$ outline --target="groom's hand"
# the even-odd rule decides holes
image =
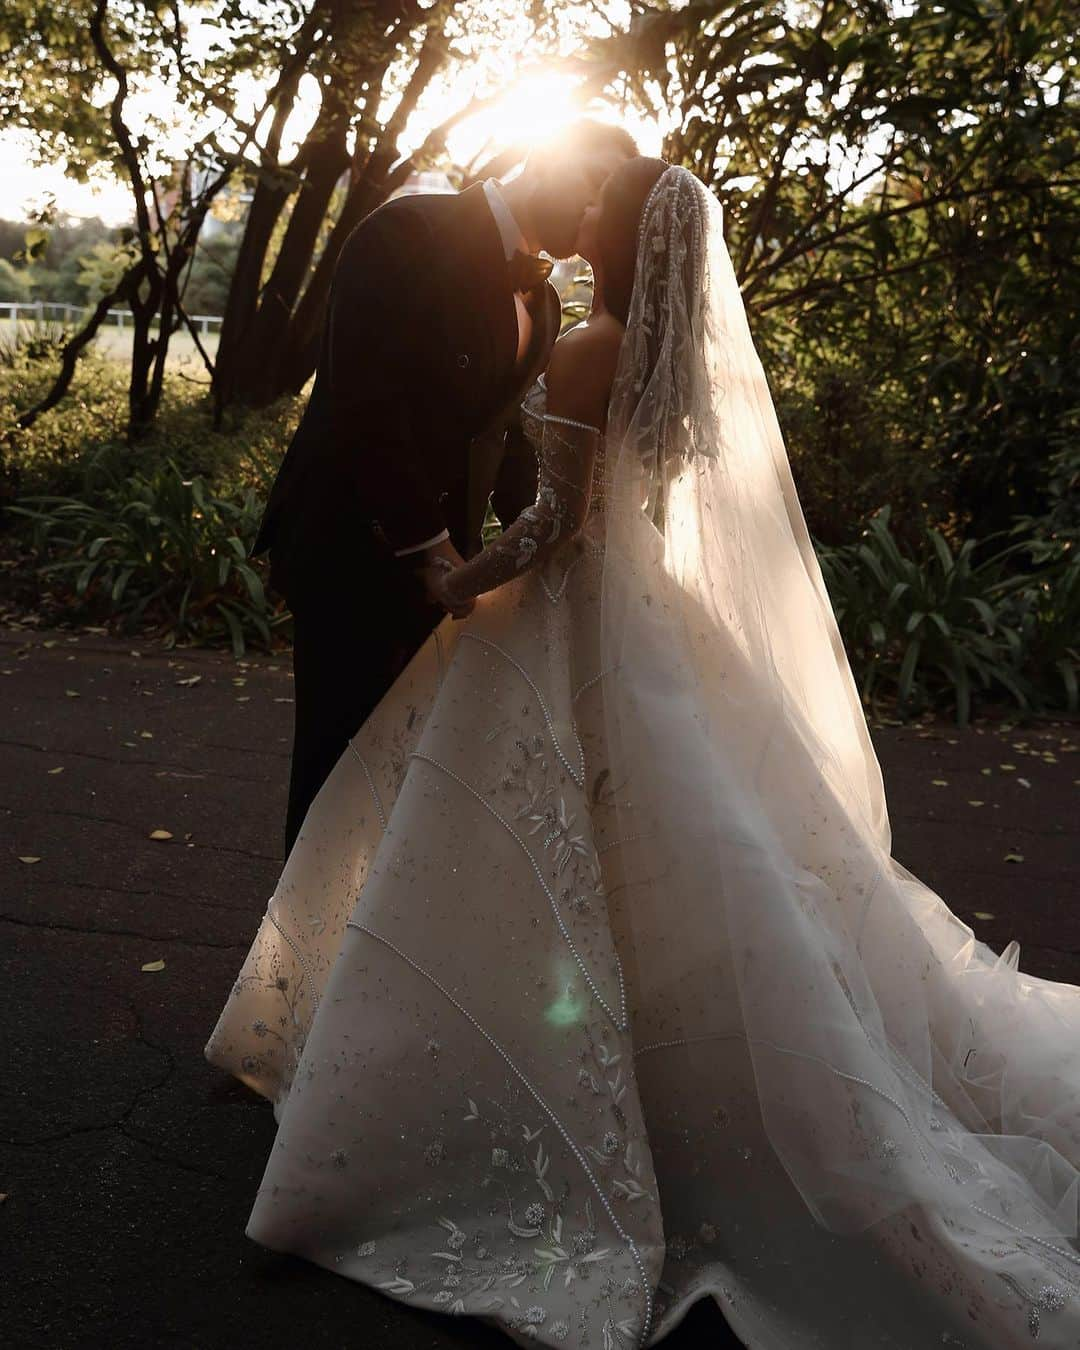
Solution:
[[[475,599],[470,599],[462,604],[452,605],[448,603],[440,583],[444,580],[448,567],[452,569],[464,565],[464,560],[449,539],[424,549],[418,556],[418,563],[415,569],[429,600],[443,606],[457,619],[464,619],[475,609]]]

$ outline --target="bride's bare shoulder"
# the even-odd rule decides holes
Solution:
[[[612,315],[602,314],[572,329],[555,344],[546,375],[548,396],[547,406],[550,413],[603,426],[624,329]]]

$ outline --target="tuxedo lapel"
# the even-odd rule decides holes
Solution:
[[[442,285],[442,341],[448,384],[480,425],[488,420],[496,391],[501,389],[513,370],[517,346],[517,320],[502,240],[481,184],[476,184],[447,202],[450,209],[440,240],[445,249],[444,265],[439,269]]]

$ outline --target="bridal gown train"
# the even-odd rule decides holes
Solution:
[[[443,620],[360,730],[315,800],[205,1053],[273,1103],[279,1130],[245,1232],[264,1246],[293,1253],[417,1306],[492,1319],[516,1340],[603,1348],[656,1343],[700,1296],[711,1295],[750,1350],[851,1350],[1080,1344],[1080,1256],[1072,1241],[1029,1237],[973,1210],[965,1223],[917,1207],[848,1237],[818,1226],[763,1136],[724,932],[677,892],[663,890],[650,941],[625,931],[622,901],[636,882],[635,839],[612,836],[600,696],[596,610],[603,543],[598,513],[545,564],[483,598],[468,621]],[[963,1054],[968,1011],[992,1023],[1002,1060],[1022,1059],[1040,1037],[1060,1045],[1062,1067],[1075,1071],[1080,989],[1021,974],[1011,948],[999,958],[900,864],[892,862],[957,997],[938,1030],[942,1053]],[[1077,1161],[1080,1074],[1059,1083],[1061,1128]],[[1003,1165],[969,1136],[962,1163],[979,1170]],[[895,1167],[895,1140],[882,1136],[868,1167]],[[648,973],[654,960],[672,973],[659,985]],[[940,1130],[961,1129],[941,1103]]]
[[[633,299],[587,519],[559,537],[558,437],[539,383],[523,409],[542,472],[535,513],[555,541],[461,621],[443,620],[359,730],[314,801],[204,1053],[272,1102],[278,1129],[245,1233],[417,1307],[489,1320],[516,1343],[612,1350],[657,1344],[701,1297],[712,1296],[748,1350],[1010,1350],[1036,1342],[1057,1350],[1080,1347],[1080,988],[1023,973],[1014,941],[999,956],[893,857],[881,775],[797,497],[722,235],[720,203],[686,170],[667,169],[643,211]],[[689,443],[700,458],[678,462],[667,447]]]

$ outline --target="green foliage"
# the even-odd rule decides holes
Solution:
[[[869,512],[889,501],[905,523],[930,518],[954,542],[965,533],[981,538],[1010,527],[1017,514],[1043,515],[1050,499],[1043,469],[1048,435],[1080,411],[1080,300],[1075,261],[1080,252],[1079,30],[1071,0],[1042,0],[1030,5],[984,5],[965,0],[915,0],[911,5],[863,5],[854,0],[780,8],[764,0],[736,6],[695,2],[643,10],[625,37],[599,42],[598,56],[627,71],[641,99],[663,104],[672,125],[664,155],[697,171],[725,204],[725,234],[763,363],[775,387],[813,528],[831,544],[850,542]]]
[[[1026,667],[1037,675],[1043,692],[1043,701],[1048,707],[1065,708],[1074,713],[1080,710],[1080,685],[1077,678],[1080,671],[1080,558],[1064,551],[1053,556],[1044,571],[1034,583],[1015,594],[1012,606]]]
[[[1047,453],[1040,458],[1044,509],[1040,515],[1023,514],[1017,517],[1013,528],[1017,534],[1028,534],[1041,541],[1050,549],[1057,544],[1070,547],[1075,553],[1080,545],[1080,408],[1072,410],[1050,426],[1046,437]]]
[[[262,514],[262,502],[251,487],[237,500],[215,495],[202,477],[186,479],[170,458],[147,470],[129,471],[124,454],[111,447],[96,455],[92,470],[99,480],[91,499],[54,496],[26,497],[11,512],[30,521],[40,577],[90,615],[112,619],[128,632],[151,624],[170,645],[179,640],[227,638],[237,656],[254,637],[271,648],[271,628],[282,624],[284,613],[268,600],[258,569],[247,559]]]
[[[211,234],[207,230],[201,238],[185,281],[182,299],[187,314],[223,316],[225,311],[231,279],[235,267],[240,241],[240,227],[234,223]]]
[[[902,712],[944,701],[951,703],[962,726],[970,720],[974,694],[1009,698],[1024,711],[1055,706],[1076,710],[1076,674],[1078,667],[1078,561],[1063,552],[1032,566],[1033,541],[1020,538],[986,555],[991,540],[965,540],[955,552],[938,529],[924,526],[921,550],[913,555],[902,550],[890,528],[890,507],[885,507],[872,518],[860,541],[833,549],[819,548],[819,560],[847,651],[867,703],[881,685],[893,693]]]
[[[122,366],[87,354],[81,359],[72,395],[26,430],[15,427],[16,415],[37,403],[50,388],[55,371],[53,359],[35,360],[35,349],[22,342],[17,348],[10,343],[4,348],[0,379],[0,492],[7,501],[20,492],[70,492],[82,486],[81,462],[92,447],[118,439],[122,434],[125,413],[126,373]],[[48,341],[62,340],[62,333],[54,329]]]
[[[247,642],[279,640],[287,631],[288,615],[278,600],[263,593],[263,561],[247,561],[267,490],[301,411],[298,400],[284,400],[262,413],[230,417],[215,431],[205,387],[175,375],[166,376],[165,413],[150,440],[135,449],[125,444],[126,372],[122,365],[90,354],[79,365],[72,395],[24,432],[10,429],[15,410],[36,401],[50,380],[47,368],[20,351],[9,368],[0,367],[0,425],[8,426],[4,462],[8,505],[9,548],[24,558],[63,615],[109,622],[126,629],[142,624],[171,641],[227,642],[240,650]]]
[[[9,498],[17,494],[84,495],[95,491],[94,456],[99,448],[122,443],[127,413],[127,371],[124,365],[90,351],[81,357],[70,395],[25,431],[13,426],[17,413],[37,403],[50,386],[53,371],[49,362],[33,360],[25,346],[8,351],[6,363],[0,361],[0,487]],[[226,496],[241,493],[249,485],[265,496],[302,410],[299,400],[285,399],[258,414],[229,414],[215,430],[206,385],[167,370],[163,397],[164,415],[148,441],[128,453],[127,464],[133,469],[171,458],[186,477],[202,476]],[[59,326],[52,325],[53,334],[63,334]]]
[[[106,226],[99,219],[73,220],[58,218],[47,229],[0,219],[0,300],[23,302],[35,300],[82,305],[87,303],[86,289],[81,279],[82,261],[100,246],[110,247],[121,232]],[[37,256],[31,260],[28,256],[28,244],[31,238],[38,241]]]
[[[30,281],[25,268],[18,268],[5,258],[0,257],[0,301],[24,303],[31,299]]]
[[[122,278],[137,261],[139,254],[138,244],[130,238],[123,241],[100,241],[78,258],[78,284],[85,294],[84,303],[95,304],[106,294],[112,292]]]

